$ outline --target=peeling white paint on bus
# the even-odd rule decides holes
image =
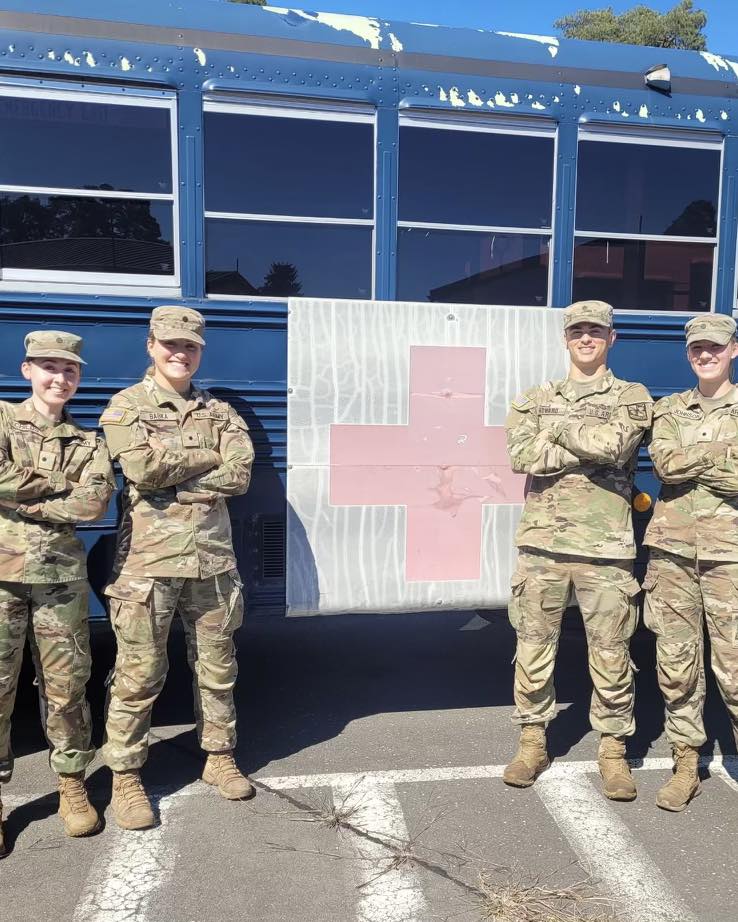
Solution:
[[[197,48],[193,48],[193,52],[198,61],[199,65],[204,67],[207,62],[207,58],[205,53],[202,49],[195,47]]]
[[[531,41],[546,45],[552,57],[556,57],[559,49],[559,42],[558,38],[550,36],[498,31],[496,34],[507,37]]]
[[[297,9],[265,6],[263,10],[281,15],[288,15],[292,13],[303,18],[308,21],[312,21],[324,25],[337,31],[347,31],[357,36],[368,43],[374,50],[379,50],[382,38],[380,22],[374,18],[333,13],[313,13]]]
[[[738,63],[725,58],[719,55],[704,51],[700,52],[700,54],[707,63],[717,71],[724,70],[732,70],[735,76],[738,77]]]

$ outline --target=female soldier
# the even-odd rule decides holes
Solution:
[[[80,428],[64,408],[79,386],[82,340],[77,335],[55,331],[35,331],[26,336],[22,375],[31,383],[32,397],[19,404],[0,403],[0,782],[10,781],[14,762],[10,746],[10,724],[25,641],[28,633],[45,717],[45,732],[51,748],[50,765],[59,774],[59,813],[68,836],[83,836],[98,830],[100,820],[85,791],[84,774],[95,754],[90,742],[90,713],[84,690],[90,674],[90,656],[85,552],[74,532],[74,523],[94,521],[104,516],[114,485],[108,452],[102,440]],[[0,854],[4,853],[0,804]]]
[[[738,503],[738,390],[731,380],[731,365],[738,356],[735,320],[727,315],[713,314],[695,317],[685,325],[687,357],[697,380],[695,388],[663,398],[655,406],[650,452],[656,473],[663,484],[644,542],[651,550],[646,580],[645,623],[656,635],[658,677],[666,708],[666,734],[673,750],[674,774],[657,794],[656,805],[671,812],[681,812],[700,791],[698,768],[699,747],[707,741],[702,717],[706,685],[704,657],[704,625],[709,633],[713,672],[738,739],[738,648],[736,638],[738,623],[738,533],[735,526]]]
[[[106,589],[118,650],[108,702],[103,760],[113,771],[112,807],[117,823],[125,829],[143,829],[156,822],[138,772],[146,760],[152,708],[167,676],[167,637],[175,610],[179,611],[186,633],[188,660],[193,673],[197,731],[200,744],[208,754],[202,778],[228,799],[244,799],[255,792],[248,778],[239,771],[232,756],[237,739],[233,692],[237,671],[232,635],[242,622],[243,604],[225,497],[243,494],[248,488],[254,451],[244,422],[229,405],[190,384],[201,362],[204,320],[196,310],[164,305],[153,310],[147,348],[153,364],[143,381],[117,394],[100,418],[112,456],[120,463],[125,479],[123,507],[113,579]]]

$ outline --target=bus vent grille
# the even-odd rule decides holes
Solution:
[[[285,529],[285,524],[283,520],[262,520],[262,579],[284,579],[286,574]]]

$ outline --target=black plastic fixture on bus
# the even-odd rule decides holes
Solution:
[[[275,519],[263,518],[261,524],[261,544],[262,548],[261,561],[261,579],[284,579],[286,574],[285,522],[281,519]]]

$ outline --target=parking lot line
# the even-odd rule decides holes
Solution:
[[[176,855],[171,840],[167,841],[167,818],[172,804],[178,795],[189,793],[187,788],[177,794],[152,798],[154,808],[158,807],[162,823],[153,829],[142,831],[126,831],[113,826],[114,838],[111,846],[103,850],[93,863],[84,889],[71,922],[146,922],[152,898],[166,883],[174,871]]]
[[[419,880],[410,862],[403,861],[403,853],[408,847],[409,834],[402,808],[394,785],[361,779],[348,786],[333,786],[332,793],[335,808],[350,818],[351,825],[361,829],[363,835],[351,835],[352,847],[358,859],[357,864],[359,882],[356,915],[358,922],[426,922],[430,915]]]
[[[535,790],[576,854],[586,872],[603,883],[617,903],[615,908],[618,917],[635,922],[697,922],[696,918],[677,895],[645,849],[636,839],[589,779],[578,773],[556,774],[546,772],[537,780]]]
[[[501,778],[505,765],[483,765],[476,766],[433,767],[435,768],[341,773],[316,774],[268,777],[256,777],[256,781],[264,787],[273,790],[284,790],[305,788],[349,786],[361,777],[379,784],[405,784],[450,781],[481,780],[489,778]],[[597,762],[588,760],[570,761],[557,760],[546,773],[547,777],[581,776],[598,772]],[[672,767],[672,758],[652,758],[629,760],[635,770],[650,771],[666,771]],[[701,761],[702,765],[709,768],[726,766],[738,775],[738,755],[705,757]]]

